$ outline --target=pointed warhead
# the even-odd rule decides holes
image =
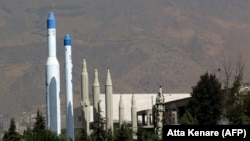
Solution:
[[[69,34],[66,34],[64,37],[64,46],[71,46],[71,39]]]
[[[160,102],[160,103],[164,102],[164,99],[166,98],[164,98],[161,85],[160,86],[159,91],[156,98],[156,103]]]
[[[94,82],[93,86],[100,86],[99,83],[98,76],[98,72],[97,68],[95,68],[94,77]]]
[[[107,74],[106,81],[106,85],[112,85],[112,82],[109,68],[107,68]]]
[[[88,71],[87,70],[86,60],[87,59],[83,58],[83,62],[82,67],[83,67],[82,69],[83,71],[82,70],[83,73]]]
[[[51,12],[48,14],[47,23],[47,29],[56,28],[56,20],[53,12]]]
[[[162,90],[162,86],[160,84],[159,91],[159,95],[162,96],[163,95]]]
[[[131,99],[132,105],[133,106],[135,106],[136,102],[135,104],[135,97],[133,92],[132,97],[132,101]]]
[[[124,108],[123,100],[122,93],[120,96],[119,108]]]

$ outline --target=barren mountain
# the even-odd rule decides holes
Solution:
[[[94,68],[98,69],[102,94],[104,90],[106,69],[110,68],[113,85],[114,93],[156,93],[161,84],[165,93],[191,93],[191,87],[195,85],[201,75],[207,71],[214,72],[221,68],[224,60],[230,61],[234,67],[239,55],[246,57],[250,51],[249,45],[250,29],[250,0],[239,1],[229,0],[225,1],[221,0],[145,0],[107,0],[103,1],[95,0],[76,0],[72,1],[62,0],[26,0],[21,2],[18,0],[0,1],[0,76],[2,80],[0,84],[1,91],[0,98],[0,114],[14,114],[26,111],[35,111],[37,107],[45,107],[45,65],[47,57],[47,35],[46,22],[48,13],[53,10],[57,21],[57,55],[60,63],[61,81],[61,94],[62,106],[65,99],[65,89],[64,52],[63,39],[65,34],[70,34],[72,41],[73,77],[75,107],[79,106],[80,90],[80,77],[82,69],[82,59],[86,57],[89,79],[90,95],[93,82]],[[244,82],[249,81],[249,62],[246,62]],[[222,81],[224,72],[216,72]]]

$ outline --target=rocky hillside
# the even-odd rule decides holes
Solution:
[[[249,45],[250,29],[250,1],[194,0],[153,0],[128,0],[124,1],[110,0],[101,1],[95,0],[76,0],[72,1],[62,0],[58,1],[44,0],[26,0],[21,3],[17,0],[0,1],[0,77],[3,81],[0,81],[0,114],[14,114],[26,111],[35,111],[37,107],[45,107],[45,64],[47,57],[47,38],[46,21],[48,12],[53,11],[57,21],[57,53],[61,70],[61,92],[62,106],[65,99],[64,56],[63,38],[66,33],[70,34],[72,39],[74,90],[75,107],[79,106],[80,90],[80,76],[82,69],[82,59],[86,57],[89,76],[89,86],[93,83],[94,67],[99,70],[99,79],[103,93],[106,74],[106,68],[110,68],[113,83],[114,93],[156,93],[160,84],[163,86],[163,91],[167,93],[182,92],[187,93],[191,92],[191,88],[199,80],[199,76],[207,71],[214,72],[221,68],[224,60],[231,62],[233,67],[239,55],[246,57],[250,51]],[[248,82],[249,63],[247,61],[244,81]],[[219,78],[223,81],[223,72],[217,73]]]

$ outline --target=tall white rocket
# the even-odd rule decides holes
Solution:
[[[60,68],[59,63],[56,56],[56,20],[54,15],[52,11],[48,14],[47,23],[47,28],[48,32],[47,36],[48,40],[48,56],[46,64],[46,92],[47,112],[46,110],[47,116],[47,123],[48,129],[59,134],[61,133],[61,127],[60,106]]]
[[[98,73],[97,68],[95,68],[94,77],[94,82],[92,87],[93,95],[93,101],[94,113],[93,111],[94,122],[96,122],[98,120],[97,116],[98,118],[98,103],[100,99],[100,86],[98,78]]]
[[[112,82],[109,69],[107,69],[106,83],[105,86],[105,101],[106,107],[105,105],[106,110],[105,108],[106,114],[106,131],[112,130],[111,131],[113,134],[113,93]]]
[[[124,122],[124,106],[122,94],[120,95],[119,108],[119,126],[121,127]]]
[[[65,77],[66,83],[66,135],[68,140],[74,140],[74,120],[73,103],[73,92],[72,75],[72,67],[73,69],[72,60],[71,42],[70,34],[66,34],[64,38],[65,56],[65,67],[66,79]]]
[[[132,128],[132,138],[136,140],[137,138],[137,111],[135,97],[133,93],[131,103],[132,106],[131,109],[131,114]]]
[[[89,130],[90,128],[90,124],[89,126],[90,118],[90,111],[89,94],[88,77],[88,75],[86,63],[86,59],[84,57],[83,62],[83,66],[82,64],[83,68],[81,77],[81,98],[82,114],[83,119],[82,121],[83,127],[86,131],[86,132],[89,136],[90,132]]]

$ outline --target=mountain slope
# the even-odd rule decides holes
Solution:
[[[89,76],[90,89],[93,82],[94,67],[98,69],[102,93],[103,93],[106,74],[106,68],[110,68],[113,83],[114,93],[156,93],[160,84],[163,86],[163,91],[168,93],[175,92],[191,93],[191,88],[199,80],[199,76],[206,71],[214,72],[217,68],[222,68],[222,62],[226,58],[234,65],[238,55],[246,56],[250,50],[248,46],[250,42],[249,38],[250,19],[248,15],[250,2],[244,1],[188,0],[190,1],[160,0],[155,1],[147,0],[133,0],[121,1],[113,0],[99,1],[95,0],[53,1],[46,0],[42,1],[37,0],[33,1],[29,0],[23,1],[20,5],[17,0],[0,2],[0,57],[1,71],[0,75],[3,81],[0,82],[1,92],[0,113],[7,114],[19,113],[25,111],[34,111],[38,107],[44,107],[45,101],[45,64],[47,57],[47,38],[46,21],[48,12],[52,10],[56,16],[57,24],[57,55],[60,63],[61,73],[61,95],[62,103],[65,99],[64,56],[63,37],[68,32],[72,38],[72,50],[75,106],[79,106],[80,88],[80,76],[82,69],[82,59],[86,57]],[[250,80],[247,74],[244,81]],[[219,77],[223,79],[222,71]],[[246,73],[250,69],[246,67]],[[248,61],[246,66],[250,66]]]

